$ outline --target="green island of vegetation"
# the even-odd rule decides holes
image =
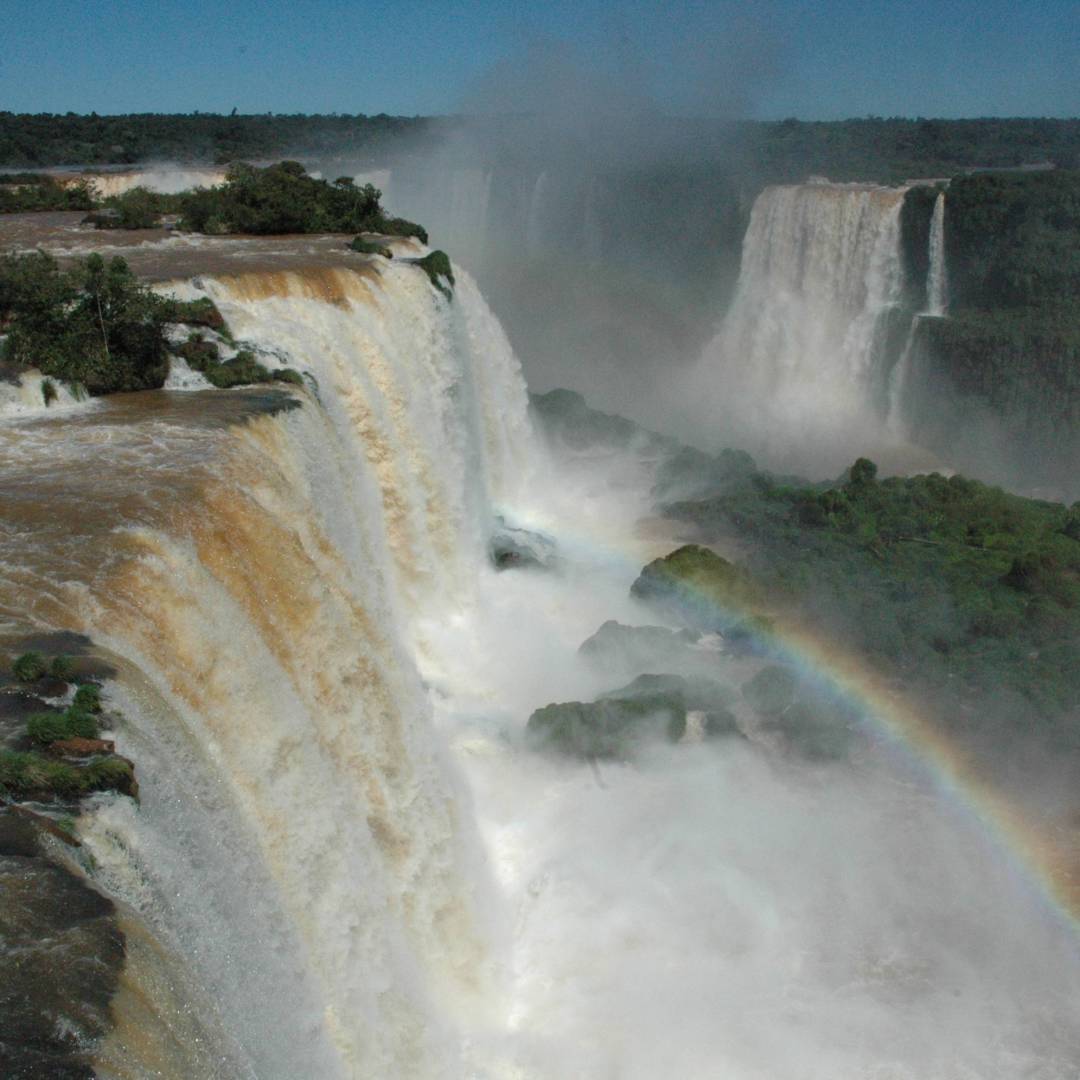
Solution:
[[[171,354],[182,356],[217,388],[276,381],[302,385],[300,373],[290,369],[267,370],[248,350],[240,350],[230,360],[221,360],[217,343],[203,342],[200,329],[228,333],[223,319],[210,298],[182,302],[160,295],[138,280],[120,256],[106,261],[95,253],[65,269],[46,253],[0,255],[0,325],[5,335],[0,359],[18,371],[35,368],[47,377],[42,387],[46,405],[56,395],[53,379],[78,387],[90,395],[161,388],[168,375]],[[183,345],[170,345],[166,331],[174,323],[196,327]]]
[[[748,552],[739,569],[757,584],[771,609],[792,616],[909,685],[936,698],[950,724],[968,728],[1026,730],[1037,718],[1040,734],[1060,747],[1080,751],[1080,671],[1074,661],[1080,646],[1080,508],[1020,497],[964,477],[934,474],[878,480],[873,463],[860,458],[841,482],[817,485],[774,478],[753,468],[728,479],[719,493],[667,505],[669,516],[694,523],[709,543],[735,542]],[[716,579],[715,588],[730,588],[731,569],[720,576],[691,557],[694,572]]]
[[[728,650],[783,661],[782,628],[786,624],[860,658],[882,678],[915,699],[928,716],[954,733],[1002,747],[1022,742],[1075,756],[1080,750],[1080,507],[1024,497],[955,474],[879,478],[874,463],[861,458],[836,481],[818,483],[763,472],[743,451],[704,454],[587,407],[579,395],[560,389],[532,398],[533,416],[550,437],[574,447],[642,447],[660,460],[653,494],[665,516],[693,526],[697,540],[644,567],[631,592],[692,634],[721,634]],[[742,688],[753,708],[814,756],[837,754],[847,735],[826,717],[844,716],[845,702],[823,697],[823,687],[798,685],[792,697],[777,673],[762,677],[769,685]],[[581,711],[549,713],[535,723],[571,749],[580,746]],[[661,650],[650,640],[649,655],[683,648],[676,637]],[[654,628],[625,628],[622,636],[661,632]],[[769,696],[785,699],[782,711],[767,703]]]
[[[428,235],[422,226],[386,214],[380,205],[381,192],[371,184],[357,186],[350,177],[341,177],[332,183],[309,176],[301,164],[294,161],[283,161],[263,168],[241,163],[229,166],[224,184],[211,188],[201,188],[178,197],[181,229],[213,235],[232,234],[377,233],[390,236],[414,236],[426,244]]]
[[[76,682],[71,704],[62,709],[53,708],[28,716],[22,741],[26,745],[0,749],[0,803],[26,801],[71,803],[97,791],[115,791],[137,798],[138,790],[132,762],[116,754],[112,743],[99,738],[103,713],[100,686],[94,682]],[[57,689],[65,690],[73,677],[71,664],[67,657],[57,655],[48,666],[39,652],[29,652],[17,657],[12,666],[12,673],[20,687],[32,693],[44,679],[50,680],[49,695],[56,696]]]

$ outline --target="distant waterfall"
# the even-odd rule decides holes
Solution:
[[[945,194],[942,190],[936,197],[930,225],[928,244],[928,268],[926,282],[926,302],[924,310],[914,315],[902,350],[889,380],[888,411],[887,423],[890,430],[899,437],[905,437],[908,425],[904,413],[904,405],[910,385],[913,354],[916,349],[919,323],[925,317],[943,318],[946,312],[948,284],[944,234]]]
[[[940,191],[936,198],[932,215],[929,238],[929,264],[927,280],[927,307],[926,314],[939,317],[945,315],[948,298],[947,294],[948,286],[944,239],[945,193]]]
[[[778,458],[823,451],[827,460],[840,432],[851,442],[866,438],[880,423],[882,387],[887,368],[890,316],[899,309],[904,284],[900,250],[900,214],[906,189],[814,183],[766,188],[756,200],[744,241],[741,272],[733,305],[698,369],[693,392],[698,401],[705,397],[714,413],[713,430],[728,444],[744,445]]]

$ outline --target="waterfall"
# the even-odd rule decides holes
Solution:
[[[864,440],[879,426],[881,386],[886,371],[890,317],[901,301],[903,280],[900,252],[900,214],[906,189],[813,183],[766,188],[756,199],[743,245],[742,266],[733,306],[706,352],[692,382],[694,402],[706,401],[714,439],[717,426],[726,445],[746,445],[768,457],[806,460],[806,454],[831,457],[829,467],[842,463],[847,450],[834,445],[841,432],[847,444]]]
[[[485,1008],[489,961],[480,919],[486,877],[461,783],[442,746],[413,655],[422,651],[424,617],[465,605],[484,556],[485,525],[521,478],[530,443],[524,384],[505,338],[467,275],[461,272],[452,304],[438,296],[419,269],[394,263],[377,274],[344,269],[209,278],[186,288],[215,296],[237,337],[282,350],[319,385],[298,409],[269,416],[279,399],[257,392],[181,394],[107,403],[77,420],[45,420],[3,433],[5,458],[20,465],[24,498],[11,511],[36,531],[31,551],[15,530],[0,537],[4,612],[90,636],[120,671],[110,691],[127,718],[118,745],[139,763],[143,803],[105,797],[81,825],[99,883],[145,918],[203,988],[204,1030],[226,1030],[215,1075],[264,1077],[461,1076],[459,1022]]]
[[[507,339],[467,273],[459,269],[454,303],[434,303],[427,277],[408,265],[392,264],[379,271],[335,268],[208,279],[203,282],[239,338],[289,356],[290,362],[314,375],[325,408],[357,457],[356,467],[368,471],[379,488],[390,563],[395,568],[394,597],[408,599],[414,611],[424,608],[425,598],[460,596],[496,505],[505,501],[522,478],[531,454],[531,437],[525,412],[525,385]]]
[[[257,1080],[560,1080],[564,1077],[892,1077],[931,1080],[1012,1072],[1058,1080],[1075,1073],[1079,989],[1073,939],[1033,904],[1029,887],[982,830],[944,801],[931,778],[884,753],[845,763],[801,762],[749,737],[655,745],[630,762],[573,760],[529,752],[519,735],[532,709],[553,700],[588,700],[612,684],[578,648],[606,620],[655,621],[629,594],[641,564],[679,541],[638,531],[657,462],[586,446],[555,467],[534,449],[521,373],[500,326],[463,270],[448,302],[406,258],[359,265],[226,274],[171,286],[178,294],[214,296],[240,345],[275,350],[311,379],[307,388],[118,395],[65,414],[26,415],[0,426],[0,457],[8,468],[0,557],[0,624],[7,632],[46,628],[86,634],[117,673],[105,686],[120,751],[137,761],[142,802],[100,794],[78,824],[91,878],[120,902],[128,943],[126,983],[112,1004],[117,1028],[94,1053],[101,1080],[155,1076]],[[495,514],[517,511],[557,540],[557,564],[498,574],[485,558],[484,537]],[[691,646],[736,693],[758,660],[721,655],[706,641]]]
[[[947,271],[945,257],[944,233],[945,193],[940,191],[936,198],[931,220],[929,239],[929,260],[927,282],[927,303],[926,314],[939,317],[944,315],[947,307]]]
[[[545,246],[546,226],[544,219],[545,202],[549,185],[548,173],[544,171],[537,176],[527,203],[525,234],[525,248],[528,255],[533,256],[541,253]]]
[[[912,355],[915,348],[920,320],[925,317],[944,317],[947,305],[947,273],[944,236],[945,193],[941,191],[936,197],[931,219],[928,243],[928,269],[926,283],[926,301],[924,309],[913,316],[902,350],[889,380],[889,406],[887,422],[889,429],[899,437],[905,437],[907,425],[903,412],[911,378]]]

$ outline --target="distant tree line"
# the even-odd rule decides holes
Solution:
[[[0,167],[126,164],[155,160],[222,164],[237,160],[264,160],[289,156],[321,157],[366,156],[406,152],[418,136],[449,134],[468,121],[493,162],[534,152],[532,140],[519,138],[530,118],[467,119],[352,115],[310,115],[132,114],[116,116],[0,113]],[[1061,167],[1080,167],[1080,119],[983,119],[953,120],[868,117],[841,121],[802,121],[740,122],[677,120],[665,124],[664,138],[679,144],[678,158],[705,157],[721,164],[726,173],[751,173],[763,182],[796,181],[816,172],[837,180],[874,180],[896,182],[915,176],[949,176],[973,167],[1009,168],[1048,162]]]
[[[351,154],[376,148],[426,128],[426,119],[377,115],[306,115],[134,114],[111,116],[68,114],[18,114],[0,111],[0,167],[41,167],[71,165],[128,165],[151,160],[222,164],[241,159],[266,159],[293,154]]]

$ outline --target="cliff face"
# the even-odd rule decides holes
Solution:
[[[1072,480],[1080,457],[1080,321],[1080,172],[1061,170],[1055,172],[971,175],[954,179],[947,189],[944,234],[950,298],[948,319],[922,319],[913,338],[913,371],[905,411],[914,434],[961,465],[1008,481],[1025,480],[1057,487]],[[909,191],[904,214],[904,241],[910,296],[925,296],[928,270],[926,255],[933,204],[930,188]]]

